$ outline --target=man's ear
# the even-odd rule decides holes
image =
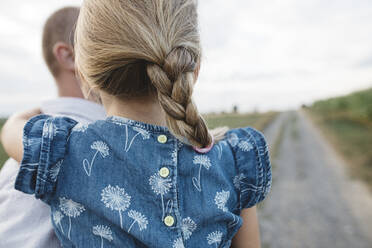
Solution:
[[[63,42],[57,42],[53,47],[53,53],[55,57],[58,62],[60,67],[66,70],[68,70],[72,72],[75,72],[74,53],[72,47],[67,44]]]

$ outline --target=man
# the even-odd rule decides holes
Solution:
[[[74,28],[79,12],[79,8],[69,7],[56,11],[47,21],[44,27],[43,36],[43,55],[47,65],[55,80],[58,91],[59,98],[42,103],[41,110],[44,114],[69,116],[82,123],[86,123],[105,118],[105,113],[102,106],[90,101],[83,100],[83,95],[75,74],[74,57],[72,45]],[[15,248],[23,247],[32,248],[49,248],[60,247],[59,241],[54,233],[50,218],[50,208],[40,200],[36,200],[34,196],[25,194],[15,190],[14,187],[15,179],[19,168],[19,164],[13,160],[9,159],[5,164],[0,173],[0,247]]]

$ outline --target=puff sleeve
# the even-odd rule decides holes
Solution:
[[[263,200],[267,195],[271,188],[272,178],[271,165],[269,157],[268,145],[262,133],[252,128],[249,127],[233,130],[228,133],[228,141],[233,150],[236,165],[238,172],[234,179],[234,185],[240,192],[240,208],[250,208]]]
[[[46,115],[40,115],[35,117],[34,117],[27,122],[24,128],[23,138],[24,154],[16,180],[15,187],[18,190],[28,194],[35,194],[35,197],[44,201],[47,202],[50,195],[54,191],[56,179],[61,165],[66,154],[67,149],[66,148],[71,129],[78,123],[70,118],[62,117],[56,117],[56,118]]]

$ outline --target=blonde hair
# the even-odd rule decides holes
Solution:
[[[73,41],[75,25],[79,15],[79,7],[65,7],[54,12],[47,20],[45,24],[43,29],[42,42],[42,48],[44,60],[53,76],[57,77],[60,70],[59,65],[53,53],[53,49],[54,45],[58,42],[63,42],[72,46],[73,46]]]
[[[76,30],[76,64],[81,77],[88,83],[112,95],[120,97],[132,97],[149,95],[155,93],[166,114],[166,120],[169,130],[178,138],[198,147],[205,147],[211,144],[212,139],[205,121],[199,113],[192,99],[193,88],[195,81],[197,66],[201,58],[201,50],[197,19],[197,5],[195,0],[85,0],[82,6]],[[222,132],[218,132],[216,139],[220,138]]]

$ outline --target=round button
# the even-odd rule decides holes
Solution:
[[[168,176],[170,173],[169,169],[166,167],[162,167],[164,168],[161,168],[159,172],[160,176],[164,178],[168,177]]]
[[[166,216],[164,220],[165,225],[169,227],[173,225],[174,223],[174,218],[171,216]]]
[[[163,144],[167,142],[167,136],[165,135],[159,135],[158,138],[158,142]]]

